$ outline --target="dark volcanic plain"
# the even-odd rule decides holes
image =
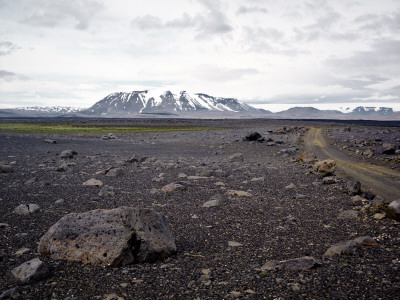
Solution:
[[[85,120],[85,125],[130,126],[213,126],[227,129],[200,131],[116,134],[116,139],[103,140],[101,135],[75,134],[35,134],[0,132],[0,161],[13,167],[14,173],[0,174],[0,223],[9,224],[0,229],[0,293],[17,286],[22,299],[218,299],[225,298],[266,299],[394,299],[400,296],[400,246],[399,223],[387,218],[378,221],[369,210],[362,207],[369,204],[353,201],[346,189],[346,182],[339,177],[336,184],[322,184],[322,178],[313,172],[309,165],[298,163],[296,159],[302,152],[302,137],[306,134],[308,126],[329,128],[330,138],[338,144],[337,148],[354,154],[359,147],[353,140],[371,140],[371,131],[375,142],[373,157],[362,156],[362,160],[368,160],[399,169],[398,155],[380,155],[379,143],[390,142],[400,146],[400,127],[372,127],[341,123],[276,120]],[[44,233],[65,214],[100,209],[110,209],[123,206],[150,207],[165,215],[172,229],[177,245],[176,255],[154,263],[136,264],[115,268],[105,268],[54,260],[37,254],[37,244]],[[10,271],[24,262],[38,256],[52,271],[47,279],[23,285],[13,277]],[[365,247],[361,254],[353,256],[343,255],[328,259],[322,256],[331,245],[369,235],[377,241],[377,246]],[[269,260],[285,260],[312,255],[321,264],[305,271],[275,270],[260,271],[261,267]],[[84,181],[95,178],[114,188],[115,196],[99,197],[100,187],[81,186]],[[40,205],[40,211],[24,216],[12,212],[20,203]],[[116,178],[94,173],[111,167],[121,167],[126,173]],[[166,193],[159,190],[171,182],[183,182],[187,190]],[[255,142],[243,141],[243,137],[254,130],[273,142]],[[223,198],[219,206],[207,208],[201,206],[217,194]],[[43,123],[81,125],[82,120],[42,120]],[[344,210],[359,210],[358,217],[347,219],[337,217]],[[68,149],[78,152],[73,159],[61,159],[58,154]],[[125,163],[133,154],[149,157],[142,163]],[[228,190],[238,190],[250,193],[250,197],[226,196]],[[243,153],[243,161],[231,161],[229,156],[235,153]],[[180,175],[209,177],[197,180],[185,178]],[[243,245],[236,247],[228,246],[230,240]],[[22,248],[29,248],[23,255],[14,254]],[[46,143],[43,139],[55,139],[57,144]],[[56,204],[57,199],[64,199],[64,203]]]

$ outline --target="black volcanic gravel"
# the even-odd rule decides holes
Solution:
[[[169,125],[220,126],[228,129],[203,131],[129,134],[116,134],[116,140],[102,140],[102,135],[61,135],[0,133],[0,161],[12,165],[14,173],[0,174],[0,223],[7,223],[10,227],[0,228],[0,293],[17,285],[23,299],[63,299],[74,296],[84,299],[104,299],[110,293],[126,299],[218,299],[238,296],[249,299],[396,299],[400,293],[400,246],[399,223],[388,219],[374,220],[370,214],[360,214],[359,219],[341,220],[337,218],[340,211],[355,208],[350,196],[342,191],[345,184],[321,185],[322,179],[308,168],[295,162],[301,150],[294,151],[307,124],[295,121],[263,120],[161,120],[157,121],[143,120],[90,120],[84,122],[96,125]],[[118,207],[122,205],[152,207],[166,216],[174,233],[178,250],[177,254],[163,261],[115,268],[105,268],[53,260],[36,254],[38,241],[48,228],[67,213]],[[367,249],[362,257],[341,256],[331,260],[321,259],[324,252],[333,244],[368,235],[378,240],[378,246]],[[24,285],[14,279],[10,271],[24,262],[38,256],[50,267],[52,274],[48,279]],[[257,270],[268,260],[283,260],[307,255],[320,259],[322,264],[316,268],[305,271],[263,271]],[[220,206],[211,208],[201,208],[214,195],[223,195],[230,189],[250,192],[252,197],[225,197]],[[95,178],[115,188],[115,196],[103,198],[98,197],[99,188],[81,186],[89,178]],[[40,211],[26,216],[15,215],[12,210],[22,203],[34,203],[40,206]],[[254,131],[281,143],[270,146],[265,143],[242,141],[243,137]],[[149,193],[153,188],[160,189],[168,183],[187,180],[185,191]],[[94,175],[97,171],[119,166],[127,173],[121,177]],[[210,179],[188,180],[177,177],[180,172],[189,176],[214,171]],[[148,160],[141,164],[123,163],[133,154],[147,156]],[[73,159],[63,160],[57,155],[67,149],[79,152]],[[231,163],[228,156],[238,152],[243,153],[245,162]],[[209,269],[210,282],[199,281],[204,269]],[[295,155],[284,156],[279,151],[292,148]],[[243,247],[228,247],[228,240],[242,243]],[[21,248],[30,248],[28,253],[18,256],[14,253]],[[343,125],[337,124],[330,132],[343,132]],[[306,199],[295,199],[295,193],[308,195]],[[295,218],[296,222],[284,222],[288,214]],[[63,163],[68,164],[63,172],[55,169]],[[45,138],[57,140],[57,144],[44,143]],[[62,198],[65,202],[58,206],[55,201]],[[285,189],[292,182],[297,188]],[[250,181],[263,176],[265,181]],[[277,133],[286,126],[286,133]],[[223,182],[225,186],[217,186],[216,182]]]

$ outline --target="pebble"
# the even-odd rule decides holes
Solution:
[[[228,246],[231,247],[241,247],[244,245],[240,243],[235,241],[228,241]]]

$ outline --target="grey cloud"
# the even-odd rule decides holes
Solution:
[[[236,15],[239,15],[253,13],[261,13],[265,14],[268,13],[268,10],[264,8],[256,7],[250,7],[242,6],[237,10]]]
[[[4,81],[8,82],[16,80],[28,80],[30,79],[26,76],[17,74],[13,72],[11,72],[4,70],[0,70],[0,80],[4,80]]]
[[[20,48],[15,44],[11,42],[5,41],[1,42],[0,43],[0,56],[7,55],[8,55]]]
[[[158,17],[150,15],[146,15],[142,17],[138,17],[131,21],[131,25],[138,28],[142,30],[147,30],[158,29],[164,27],[164,25],[161,19]]]
[[[211,82],[226,82],[240,79],[248,75],[253,75],[259,73],[258,69],[250,68],[233,68],[219,67],[208,65],[204,65],[206,66],[201,66],[196,70],[192,73],[199,78]]]
[[[362,15],[358,17],[353,22],[360,25],[358,29],[359,31],[368,32],[381,36],[385,33],[394,34],[398,33],[399,28],[400,24],[400,11],[390,14],[384,14],[380,15],[376,14],[368,14]]]
[[[166,22],[166,27],[177,28],[188,28],[196,26],[196,20],[188,15],[187,13],[184,13],[181,18],[177,18],[170,21]]]
[[[372,49],[368,51],[357,51],[353,56],[345,58],[331,58],[326,61],[327,65],[334,69],[338,69],[347,72],[352,72],[360,74],[381,74],[384,69],[386,76],[400,76],[400,70],[399,66],[400,56],[400,40],[380,40],[371,45]]]
[[[73,20],[75,23],[75,29],[84,30],[89,27],[89,23],[95,14],[102,10],[103,6],[100,2],[92,0],[71,0],[67,1],[59,0],[29,0],[24,2],[16,2],[22,11],[29,11],[30,13],[20,21],[23,23],[35,26],[44,27],[55,27],[66,21]]]

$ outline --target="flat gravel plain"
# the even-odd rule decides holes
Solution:
[[[369,203],[355,200],[346,190],[346,182],[338,177],[335,184],[323,184],[320,176],[312,171],[309,165],[295,161],[302,152],[302,137],[306,134],[308,126],[327,126],[327,123],[274,120],[86,120],[84,124],[111,126],[208,126],[225,128],[216,130],[113,134],[115,138],[103,140],[103,135],[75,134],[44,134],[0,132],[0,161],[12,167],[14,172],[0,174],[0,223],[4,223],[0,229],[0,294],[9,289],[17,287],[21,299],[214,299],[231,298],[254,299],[394,299],[400,296],[400,245],[399,222],[386,218],[378,221],[368,207]],[[45,232],[65,214],[100,209],[110,209],[125,206],[150,207],[163,214],[171,226],[177,246],[177,254],[162,261],[111,268],[98,267],[56,260],[37,254],[37,244]],[[43,280],[26,284],[21,283],[10,274],[12,269],[37,256],[51,269],[51,275]],[[356,255],[341,255],[329,259],[322,256],[331,245],[369,235],[378,243],[374,246],[366,247]],[[310,255],[320,263],[310,270],[260,270],[267,260],[281,261]],[[353,138],[344,137],[343,130],[350,125],[335,123],[329,125],[331,138],[337,137],[341,147],[355,139],[361,139],[359,135],[373,130],[374,140],[390,135],[374,128],[356,130]],[[84,181],[95,178],[114,188],[115,196],[99,197],[100,187],[82,186]],[[29,215],[19,215],[12,212],[19,204],[36,203],[41,209]],[[161,191],[162,187],[173,182],[181,182],[187,189],[165,193]],[[124,175],[113,177],[95,173],[113,167],[123,168]],[[260,142],[242,140],[248,133],[257,131],[267,140]],[[358,210],[358,216],[353,218],[337,218],[345,210]],[[78,152],[72,159],[63,159],[58,156],[64,149]],[[206,208],[201,205],[215,197],[221,199],[219,206]],[[143,163],[126,163],[133,154],[148,158]],[[227,196],[229,190],[245,191],[251,195],[246,197]],[[67,124],[81,124],[82,120],[63,120]],[[391,132],[398,136],[399,128],[390,128]],[[183,175],[206,177],[199,179],[190,179]],[[238,159],[229,158],[234,153],[241,153]],[[46,121],[39,122],[59,124],[58,120]],[[46,143],[45,139],[55,140],[56,144]]]

